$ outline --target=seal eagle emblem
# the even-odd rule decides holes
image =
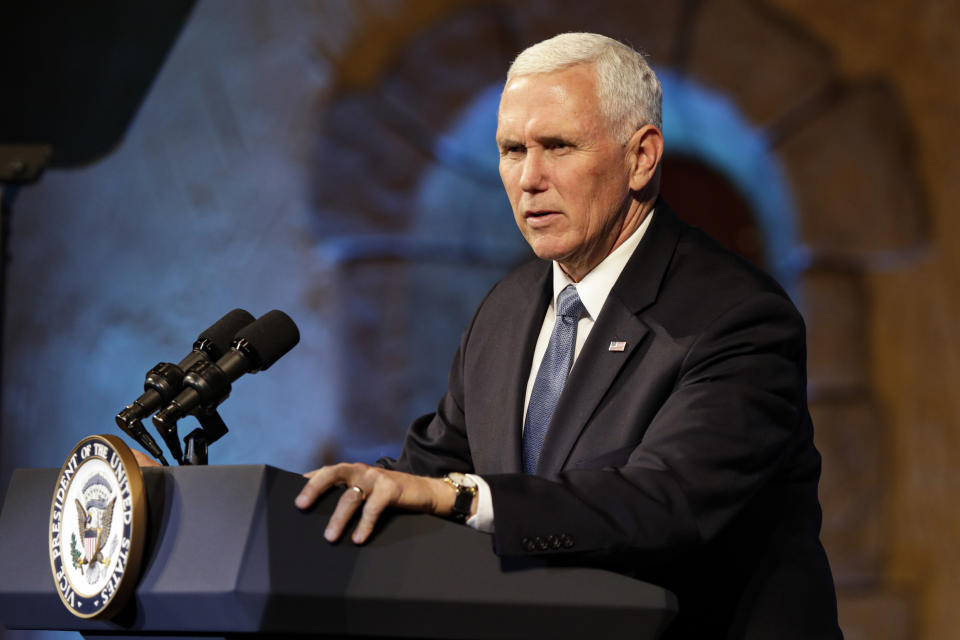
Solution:
[[[110,539],[116,496],[109,497],[111,488],[106,478],[99,474],[94,474],[84,483],[83,494],[86,502],[81,502],[80,498],[75,498],[78,520],[79,537],[83,542],[84,553],[74,555],[74,566],[85,565],[88,582],[95,582],[97,569],[109,565],[109,557],[104,558],[103,551],[104,547]],[[112,547],[117,546],[114,538]],[[105,496],[110,498],[107,503]]]

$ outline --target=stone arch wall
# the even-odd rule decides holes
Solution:
[[[928,223],[922,186],[917,178],[908,122],[895,92],[882,80],[846,81],[839,76],[830,52],[818,41],[764,2],[707,0],[672,3],[609,1],[557,5],[550,2],[457,4],[404,45],[397,46],[368,85],[332,96],[319,149],[321,155],[335,151],[344,161],[316,181],[317,229],[336,244],[342,235],[368,236],[388,230],[407,249],[365,253],[362,259],[334,264],[347,283],[355,278],[371,284],[370,300],[391,300],[384,292],[402,290],[416,277],[431,277],[413,233],[417,185],[432,166],[452,166],[438,139],[480,89],[500,81],[511,56],[526,45],[565,30],[595,30],[644,47],[657,68],[666,68],[730,97],[752,124],[763,131],[793,190],[803,256],[801,282],[804,312],[808,322],[811,408],[824,461],[822,496],[825,513],[823,537],[830,554],[841,599],[841,619],[849,638],[906,638],[913,631],[908,600],[884,587],[883,476],[884,424],[874,398],[866,336],[871,318],[862,280],[870,270],[909,260],[928,242]],[[479,260],[467,250],[447,247],[447,277],[474,279],[477,293],[516,259],[514,254]],[[372,364],[395,348],[382,343],[366,364],[399,401],[413,392],[402,371],[410,356],[401,356],[393,368]],[[344,181],[355,180],[358,168],[372,178],[361,193],[343,194]],[[454,161],[452,170],[482,182],[482,174]],[[363,436],[384,441],[396,436],[395,427]],[[400,315],[406,302],[383,303]],[[444,361],[451,350],[439,348],[433,360]],[[384,424],[383,415],[372,416],[368,424]],[[348,343],[356,327],[344,327]],[[346,392],[347,405],[362,412]]]

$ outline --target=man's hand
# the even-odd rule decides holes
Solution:
[[[419,476],[388,470],[359,463],[341,463],[315,470],[303,475],[309,480],[295,500],[295,505],[301,509],[306,509],[315,502],[318,497],[334,486],[342,486],[347,488],[341,496],[324,532],[324,536],[330,543],[338,540],[347,524],[358,508],[362,507],[361,517],[352,535],[352,542],[362,544],[369,538],[379,517],[387,507],[391,506],[443,516],[450,515],[455,499],[455,491],[441,479]]]
[[[132,452],[136,460],[140,467],[157,467],[161,466],[160,464],[144,453],[136,449],[131,449]]]

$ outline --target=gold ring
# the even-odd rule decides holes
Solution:
[[[351,490],[355,491],[359,496],[360,501],[362,502],[365,500],[366,496],[365,492],[362,488],[357,485],[351,486]]]

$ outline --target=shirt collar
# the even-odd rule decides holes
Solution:
[[[553,293],[551,308],[555,309],[558,295],[568,284],[575,284],[578,295],[591,319],[595,321],[613,286],[644,235],[654,214],[652,209],[644,219],[639,227],[618,247],[576,284],[565,274],[556,261],[553,262]]]

